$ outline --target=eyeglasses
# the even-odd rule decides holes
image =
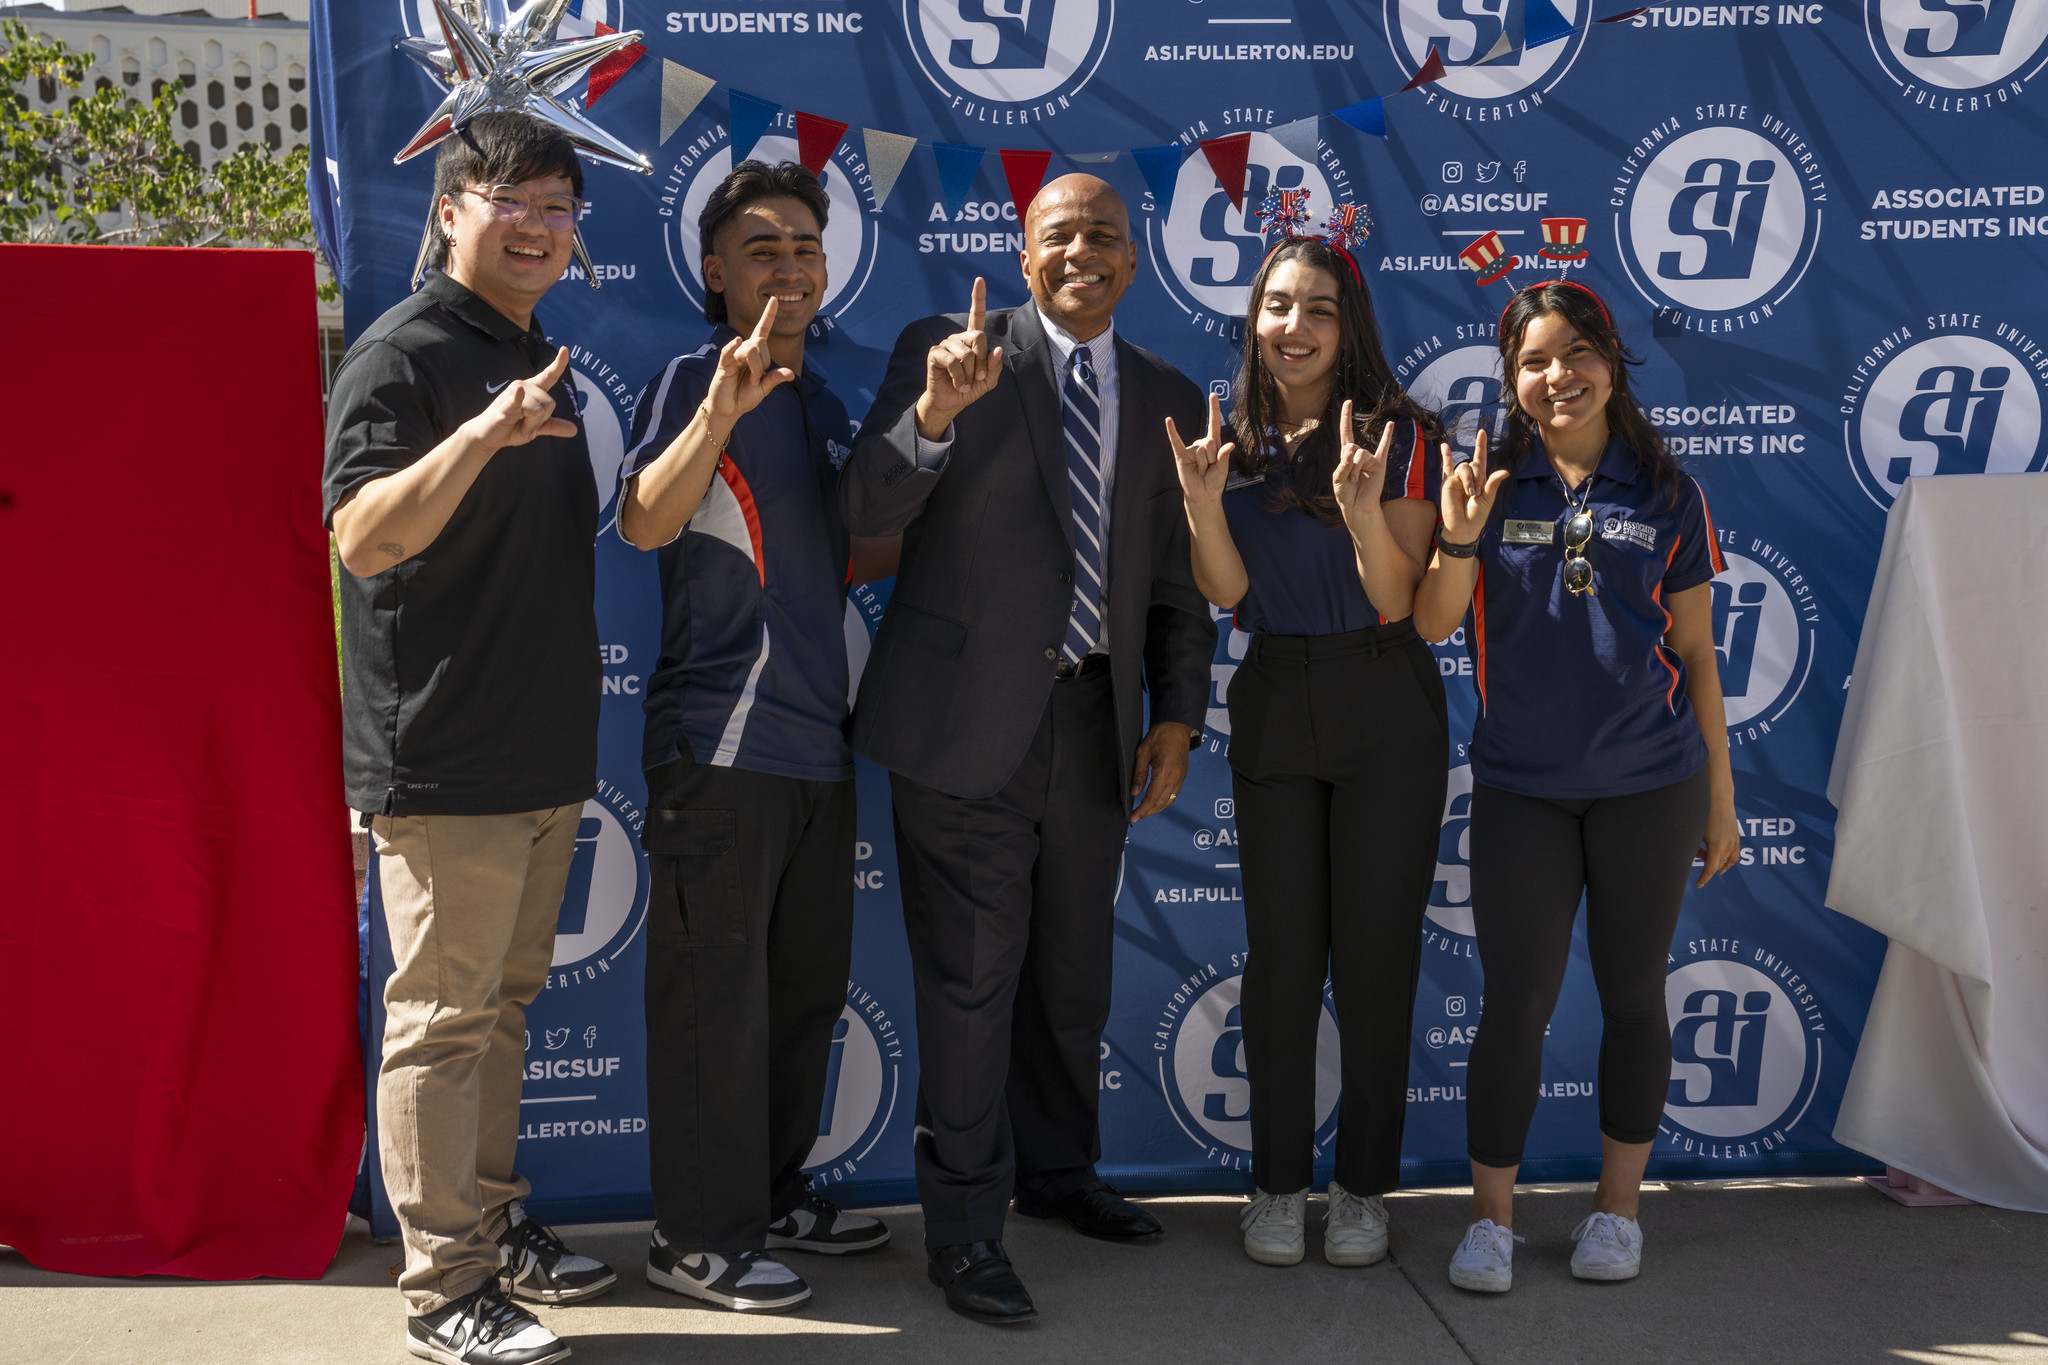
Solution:
[[[1594,523],[1588,512],[1581,508],[1568,519],[1563,530],[1565,555],[1564,566],[1564,580],[1569,591],[1575,595],[1590,595],[1594,593],[1593,568],[1584,552],[1593,535]]]
[[[526,192],[514,185],[500,184],[486,190],[466,188],[461,192],[477,195],[486,200],[499,221],[515,225],[523,223],[531,213],[537,210],[544,226],[551,231],[568,231],[574,226],[586,201],[573,196],[551,195],[535,203]]]

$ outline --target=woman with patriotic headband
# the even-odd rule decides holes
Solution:
[[[1408,618],[1435,522],[1435,419],[1400,388],[1381,345],[1368,292],[1348,248],[1365,235],[1361,211],[1333,214],[1327,239],[1294,235],[1307,216],[1305,191],[1270,195],[1264,216],[1287,233],[1251,282],[1249,330],[1228,435],[1212,395],[1207,434],[1189,443],[1167,422],[1184,490],[1196,585],[1253,637],[1230,686],[1231,764],[1250,951],[1240,997],[1256,1195],[1242,1216],[1244,1250],[1259,1263],[1288,1266],[1302,1260],[1316,1137],[1317,1048],[1326,979],[1332,984],[1342,1042],[1342,1096],[1322,1244],[1333,1265],[1366,1266],[1387,1253],[1386,1194],[1398,1185],[1412,1007],[1446,781],[1446,706],[1437,664]]]
[[[1738,861],[1739,841],[1708,583],[1722,566],[1703,493],[1677,464],[1629,390],[1630,355],[1597,294],[1572,281],[1526,287],[1508,304],[1499,328],[1507,418],[1498,467],[1489,470],[1486,431],[1469,462],[1453,466],[1449,445],[1442,448],[1441,528],[1429,570],[1415,594],[1415,624],[1425,639],[1444,639],[1463,621],[1481,707],[1472,745],[1471,898],[1483,979],[1483,1019],[1466,1070],[1468,1145],[1474,1184],[1472,1221],[1449,1266],[1453,1285],[1496,1293],[1512,1286],[1512,1192],[1538,1093],[1544,1036],[1565,973],[1579,901],[1587,901],[1587,947],[1604,1017],[1597,1090],[1604,1157],[1591,1213],[1575,1229],[1574,1277],[1626,1281],[1640,1272],[1639,1188],[1671,1080],[1671,1043],[1665,1003],[1666,960],[1693,860],[1704,860],[1698,886]]]

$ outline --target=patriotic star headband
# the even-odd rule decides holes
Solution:
[[[1364,204],[1342,204],[1333,209],[1320,234],[1305,231],[1312,217],[1308,204],[1312,191],[1306,188],[1270,189],[1252,215],[1260,221],[1263,234],[1279,233],[1281,239],[1268,253],[1268,257],[1288,242],[1297,240],[1320,241],[1336,250],[1350,268],[1356,282],[1363,288],[1362,272],[1352,251],[1369,237],[1372,225],[1369,209]]]

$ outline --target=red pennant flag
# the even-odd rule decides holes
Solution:
[[[1441,56],[1433,44],[1422,67],[1410,81],[1402,87],[1400,93],[1404,93],[1429,83],[1442,79],[1447,73]]]
[[[999,150],[999,155],[1012,200],[1017,209],[1020,220],[1041,186],[1052,153],[1045,150]]]
[[[584,103],[586,109],[592,105],[648,51],[644,44],[634,43],[599,62],[589,73]],[[600,22],[594,25],[596,36],[604,36],[618,31]]]
[[[1199,142],[1199,146],[1205,155],[1221,186],[1230,198],[1234,208],[1242,210],[1250,133],[1244,132]]]
[[[800,163],[814,175],[819,175],[838,147],[849,125],[845,122],[831,119],[798,110],[794,112]]]

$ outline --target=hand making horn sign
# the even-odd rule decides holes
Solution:
[[[1230,461],[1235,445],[1222,439],[1223,427],[1218,394],[1209,394],[1207,433],[1191,444],[1184,443],[1171,416],[1164,420],[1185,499],[1190,507],[1217,502],[1229,479]]]
[[[985,279],[977,277],[973,286],[966,327],[933,346],[927,354],[925,391],[916,403],[916,426],[926,440],[940,440],[956,415],[994,388],[1000,376],[1003,348],[989,346],[985,328]]]
[[[1395,426],[1393,422],[1384,423],[1377,446],[1369,451],[1357,442],[1353,401],[1348,399],[1342,404],[1340,419],[1341,442],[1338,460],[1333,474],[1332,491],[1339,508],[1355,537],[1359,533],[1356,515],[1376,509],[1382,496]]]
[[[511,382],[499,394],[493,403],[473,420],[473,427],[481,443],[492,449],[523,445],[542,436],[567,437],[577,433],[574,423],[554,416],[556,401],[551,391],[566,372],[570,358],[568,348],[560,347],[553,361],[533,378]]]
[[[1509,477],[1508,469],[1488,470],[1488,434],[1482,427],[1475,436],[1474,456],[1468,461],[1455,464],[1451,444],[1447,441],[1441,444],[1443,480],[1440,496],[1441,534],[1439,543],[1447,541],[1460,546],[1476,541],[1485,528],[1499,487]]]

